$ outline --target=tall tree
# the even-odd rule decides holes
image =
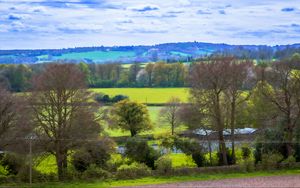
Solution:
[[[161,109],[160,114],[160,119],[164,122],[169,124],[171,128],[171,134],[174,135],[175,133],[175,128],[176,128],[180,125],[179,110],[180,112],[181,103],[180,99],[175,97],[173,97],[167,102],[166,106]]]
[[[198,103],[200,108],[204,108],[207,112],[206,111],[207,116],[211,119],[212,124],[215,125],[215,128],[218,134],[219,145],[219,149],[222,157],[221,158],[223,164],[228,166],[228,162],[226,152],[226,147],[223,133],[225,126],[224,120],[225,116],[224,111],[224,93],[229,86],[230,68],[231,63],[233,60],[233,58],[227,57],[216,57],[207,62],[202,62],[195,64],[192,70],[190,77],[190,82],[191,86],[190,93],[194,101]]]
[[[295,131],[296,126],[297,126],[300,119],[300,98],[299,94],[300,82],[300,71],[293,69],[293,65],[289,62],[277,62],[273,64],[272,68],[266,78],[267,82],[273,87],[273,93],[265,92],[264,94],[265,98],[275,105],[279,113],[278,115],[281,117],[284,127],[287,155],[289,156],[293,155],[293,139]],[[266,87],[266,84],[262,85]],[[264,91],[269,91],[267,90],[261,90]]]
[[[227,109],[229,109],[229,121],[231,132],[231,144],[232,160],[234,164],[236,160],[235,153],[235,137],[234,132],[236,128],[237,114],[237,109],[240,105],[245,104],[246,100],[250,97],[250,93],[245,93],[246,85],[248,85],[246,81],[250,81],[250,74],[254,74],[252,72],[252,63],[250,62],[242,62],[232,61],[228,70],[230,73],[228,79],[229,83],[228,87],[225,91],[226,99],[229,105]]]
[[[44,145],[45,149],[56,157],[59,180],[63,180],[67,171],[67,157],[71,150],[89,140],[97,138],[100,130],[100,127],[95,116],[96,108],[88,103],[89,94],[85,88],[85,81],[84,74],[75,65],[69,64],[49,64],[42,73],[34,77],[32,82],[33,88],[31,99],[31,107],[33,111],[33,122],[35,126],[35,133]]]

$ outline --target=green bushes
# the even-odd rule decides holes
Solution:
[[[82,174],[82,178],[85,179],[107,179],[111,177],[112,177],[111,173],[107,171],[102,169],[94,164],[90,165]]]
[[[167,156],[163,156],[159,158],[155,163],[156,171],[158,174],[159,175],[170,175],[172,172],[172,160]]]
[[[25,162],[24,158],[16,154],[12,153],[5,153],[2,158],[1,160],[1,164],[8,172],[8,174],[17,175],[19,171],[24,164]]]
[[[261,163],[263,169],[271,170],[277,168],[278,168],[278,164],[283,160],[283,156],[281,154],[277,153],[273,152],[275,153],[269,152],[271,153],[266,153],[262,154],[262,158]]]
[[[158,159],[160,155],[158,152],[148,145],[147,141],[136,138],[131,138],[129,139],[128,139],[126,144],[125,145],[126,150],[125,151],[125,156],[132,160],[137,162],[146,164],[149,167],[153,169],[155,168],[155,164],[154,166],[155,160],[157,160]]]
[[[99,167],[103,168],[107,168],[107,162],[110,158],[111,154],[115,149],[114,148],[115,145],[113,141],[109,139],[104,139],[100,141],[93,143],[86,144],[85,147],[73,154],[72,159],[72,163],[76,170],[80,172],[83,172],[88,169],[88,167],[92,164],[94,164]]]
[[[296,162],[296,158],[294,156],[290,156],[281,162],[284,166],[289,167],[293,167]]]
[[[144,164],[133,162],[135,163],[133,163],[129,165],[125,165],[127,164],[122,165],[117,169],[116,178],[121,179],[130,179],[139,178],[152,175],[151,174],[151,169]]]
[[[174,142],[174,146],[178,149],[179,149],[184,153],[187,155],[191,155],[192,157],[192,158],[199,168],[200,167],[204,166],[205,159],[204,155],[202,151],[202,146],[196,141],[191,139],[181,138],[175,138]]]
[[[95,99],[97,102],[106,104],[111,103],[116,103],[122,100],[130,98],[128,96],[122,95],[115,95],[115,96],[111,98],[109,95],[99,93],[95,95]]]

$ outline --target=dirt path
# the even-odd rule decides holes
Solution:
[[[136,186],[133,188],[300,188],[300,175],[291,175],[289,176],[282,176],[262,177],[248,178],[228,179],[220,180],[202,181],[186,182],[176,183],[166,184],[156,185]]]

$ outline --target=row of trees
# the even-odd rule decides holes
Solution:
[[[79,63],[77,65],[84,74],[86,83],[88,87],[182,87],[187,85],[186,78],[188,70],[188,67],[180,63],[175,63],[169,64],[161,62],[159,63],[150,63],[143,67],[139,63],[133,64],[128,68],[124,68],[121,64],[91,64]],[[47,68],[45,64],[22,65],[24,64],[16,65],[10,64],[8,65],[0,65],[0,83],[4,85],[14,92],[19,92],[26,91],[32,88],[31,80],[34,76]]]

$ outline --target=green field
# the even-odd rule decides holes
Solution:
[[[134,52],[112,51],[88,51],[90,52],[85,52],[67,53],[63,54],[60,56],[53,56],[53,57],[55,60],[68,59],[76,60],[89,59],[95,62],[108,61],[113,61],[123,57],[132,57],[136,54]]]
[[[187,102],[188,98],[188,88],[96,88],[92,89],[89,89],[93,92],[98,93],[103,93],[108,95],[113,96],[120,94],[128,96],[130,99],[138,102],[145,103],[149,103],[156,104],[165,103],[172,97],[176,97],[180,98],[183,102]]]

